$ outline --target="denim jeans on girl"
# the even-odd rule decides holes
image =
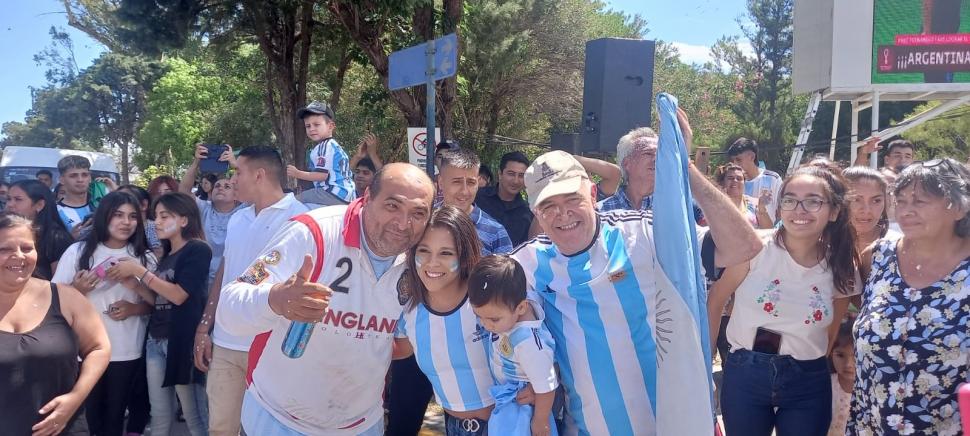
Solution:
[[[832,412],[832,398],[830,374],[826,357],[802,362],[786,355],[772,355],[741,349],[730,353],[724,363],[723,391],[721,395],[721,406],[726,435],[769,436],[775,428],[778,436],[823,436],[827,434]]]
[[[177,385],[173,387],[162,387],[165,375],[168,339],[156,339],[149,336],[145,345],[147,381],[151,408],[151,419],[150,423],[152,436],[168,436],[176,416],[176,394],[182,406],[183,416],[192,436],[207,436],[207,402],[204,385],[199,384]]]

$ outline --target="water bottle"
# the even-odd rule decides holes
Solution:
[[[293,321],[289,327],[286,335],[282,343],[281,348],[283,354],[292,359],[300,358],[304,354],[306,347],[316,325],[316,323],[309,323]]]

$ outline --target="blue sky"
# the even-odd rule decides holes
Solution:
[[[44,68],[34,63],[33,56],[50,44],[49,30],[51,26],[61,26],[70,33],[74,42],[78,66],[84,69],[105,49],[101,45],[77,30],[70,28],[60,0],[8,0],[0,17],[0,59],[4,60],[0,72],[0,122],[22,121],[31,104],[29,86],[39,87],[45,85]],[[723,35],[735,35],[741,32],[735,19],[744,13],[745,0],[606,0],[610,8],[632,14],[637,12],[648,21],[649,37],[672,42],[678,48],[684,61],[701,63],[708,58],[708,47]]]
[[[682,60],[689,63],[701,63],[710,59],[709,48],[720,36],[741,34],[737,19],[745,14],[746,0],[606,0],[609,8],[631,14],[636,13],[645,18],[649,29],[648,38],[659,39],[672,43],[678,48]]]

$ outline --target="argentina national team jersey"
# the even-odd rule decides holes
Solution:
[[[510,331],[499,334],[492,334],[488,349],[493,377],[497,385],[516,382],[531,383],[535,393],[545,393],[553,391],[559,386],[554,364],[554,354],[555,344],[551,334],[543,322],[544,313],[537,302],[533,307],[538,320],[518,322]]]
[[[542,301],[548,327],[556,343],[555,355],[566,392],[567,412],[565,434],[600,435],[704,435],[713,433],[714,416],[707,402],[712,397],[700,333],[690,311],[658,264],[652,232],[652,216],[649,212],[616,211],[599,215],[595,239],[586,250],[568,257],[559,253],[550,239],[543,234],[518,248],[511,254],[525,269],[530,291],[535,291]]]
[[[58,215],[66,227],[69,232],[77,225],[84,221],[89,215],[93,213],[93,209],[89,203],[81,207],[73,207],[62,203],[58,203],[57,206]]]
[[[353,201],[356,195],[352,172],[349,166],[349,157],[336,140],[328,138],[316,146],[310,151],[307,162],[308,169],[312,172],[325,171],[329,174],[326,181],[313,182],[316,188],[323,188],[345,202]]]
[[[455,411],[473,411],[493,405],[494,401],[489,392],[492,382],[486,350],[486,346],[491,334],[480,325],[466,297],[459,307],[448,313],[433,312],[423,304],[419,304],[412,310],[403,313],[397,325],[396,338],[407,338],[413,348],[418,366],[431,382],[437,402],[445,409]]]

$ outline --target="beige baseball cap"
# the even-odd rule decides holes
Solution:
[[[583,179],[589,180],[585,169],[573,156],[566,152],[558,150],[540,155],[527,169],[524,177],[526,189],[529,199],[530,208],[534,208],[545,199],[556,195],[576,193],[581,189]]]

